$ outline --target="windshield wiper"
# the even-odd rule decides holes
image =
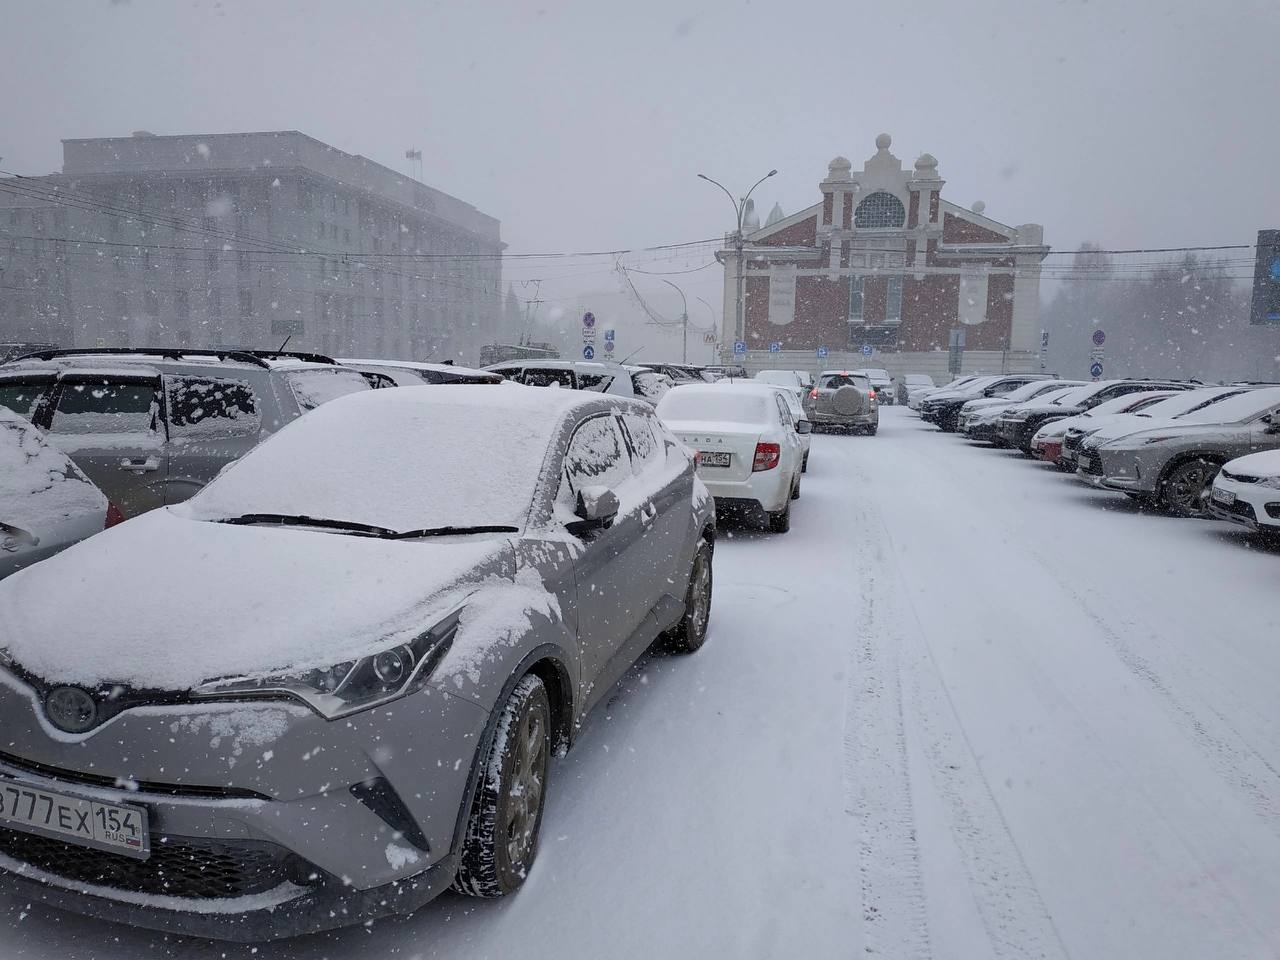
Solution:
[[[472,526],[445,526],[398,532],[389,532],[388,539],[412,539],[441,536],[475,534],[486,533],[502,533],[519,532],[519,527],[507,525],[474,525]]]
[[[504,525],[444,526],[404,531],[397,531],[389,528],[355,522],[299,515],[291,515],[268,513],[253,513],[222,519],[215,522],[238,525],[272,524],[286,526],[299,526],[342,531],[385,539],[394,540],[469,534],[518,532],[519,527]]]
[[[270,513],[251,513],[239,516],[221,519],[215,522],[237,525],[273,524],[282,525],[311,527],[338,530],[379,537],[395,537],[396,531],[382,527],[354,522],[313,517],[304,515],[290,515]]]

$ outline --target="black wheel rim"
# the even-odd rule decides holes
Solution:
[[[693,638],[701,638],[707,627],[711,602],[711,568],[703,552],[699,552],[696,558],[691,583],[691,602],[689,612],[689,632]]]
[[[512,867],[518,867],[526,863],[534,844],[543,795],[546,761],[546,728],[542,711],[530,708],[520,720],[515,731],[514,760],[508,795],[506,833],[507,857]]]
[[[1180,511],[1189,514],[1199,514],[1204,512],[1204,498],[1213,474],[1203,462],[1197,462],[1180,467],[1169,481],[1168,498],[1171,505]]]

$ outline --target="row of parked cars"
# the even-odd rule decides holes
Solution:
[[[518,890],[536,858],[552,753],[570,746],[584,718],[642,653],[659,641],[674,652],[696,652],[708,635],[718,508],[748,509],[785,533],[809,458],[813,401],[851,388],[827,375],[792,385],[703,372],[542,361],[477,370],[452,365],[237,350],[47,350],[0,365],[0,886],[23,899],[148,927],[217,939],[258,941],[409,912],[449,887],[486,898]]]
[[[1265,535],[1280,535],[1280,385],[1248,382],[1214,385],[1179,380],[1127,379],[1081,382],[1026,375],[969,376],[922,395],[912,404],[926,421],[976,440],[1016,449],[1070,471],[1092,486],[1121,493],[1139,502],[1184,517],[1216,517]]]

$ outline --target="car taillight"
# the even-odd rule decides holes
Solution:
[[[767,471],[778,466],[780,459],[780,444],[759,442],[756,446],[753,463],[753,472]]]
[[[818,389],[815,387],[810,390],[809,395],[810,399],[816,399],[818,396]]]
[[[126,518],[118,506],[113,502],[109,501],[105,520],[104,529],[106,529],[123,522]]]
[[[696,468],[700,466],[701,460],[701,451],[693,451],[693,464]]]
[[[869,389],[869,399],[874,400],[876,399],[876,391],[873,389]]]

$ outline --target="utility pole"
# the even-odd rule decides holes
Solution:
[[[687,343],[688,325],[689,319],[688,315],[687,300],[681,288],[671,281],[663,279],[663,282],[670,286],[680,294],[682,301],[682,313],[681,318],[683,331],[682,336],[682,362],[687,364]]]
[[[743,216],[746,202],[756,187],[765,180],[777,174],[778,170],[772,169],[752,186],[740,200],[734,198],[731,192],[720,183],[702,173],[697,173],[698,177],[720,188],[730,200],[735,210],[736,228],[733,239],[734,243],[736,268],[735,301],[735,323],[734,340],[744,340],[743,298],[745,259],[744,255]]]

